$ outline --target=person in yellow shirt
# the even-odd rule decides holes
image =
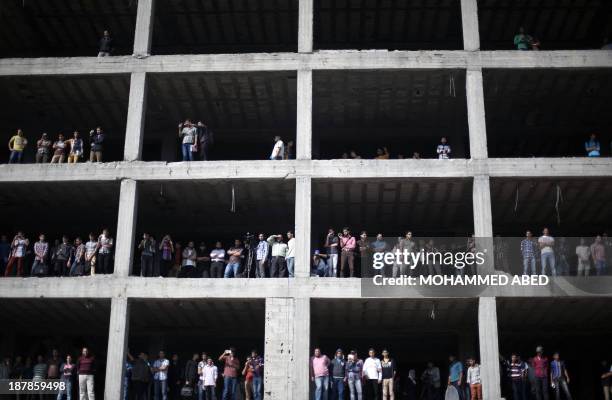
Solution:
[[[10,139],[8,143],[8,147],[10,152],[9,163],[22,163],[23,152],[28,143],[26,139],[22,130],[18,129],[16,134]]]

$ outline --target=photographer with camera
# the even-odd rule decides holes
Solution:
[[[270,277],[281,277],[281,278],[286,276],[286,257],[288,249],[287,244],[283,242],[283,234],[278,234],[276,235],[272,235],[266,240],[271,247]]]
[[[225,400],[236,400],[238,377],[240,365],[239,359],[235,355],[235,350],[232,346],[230,349],[224,351],[224,353],[219,357],[219,361],[223,362],[224,365],[223,374],[224,385],[222,399]]]

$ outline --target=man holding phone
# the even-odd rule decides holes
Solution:
[[[222,400],[236,400],[236,393],[238,377],[240,365],[239,359],[235,355],[235,348],[231,348],[225,351],[218,359],[224,363],[223,375],[224,385],[223,389]]]

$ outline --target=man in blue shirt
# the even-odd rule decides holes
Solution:
[[[448,386],[453,386],[457,391],[461,400],[464,400],[463,392],[461,389],[461,384],[463,376],[463,367],[461,362],[457,360],[454,355],[449,355],[449,371]]]
[[[596,134],[592,133],[589,140],[585,142],[585,148],[588,157],[599,157],[600,155],[600,144],[598,140],[596,138]]]
[[[570,379],[565,364],[565,362],[561,360],[559,352],[555,352],[553,355],[553,361],[551,361],[550,370],[552,387],[555,393],[555,397],[557,400],[561,400],[561,390],[565,395],[566,400],[572,400],[571,394],[569,390],[569,386]]]

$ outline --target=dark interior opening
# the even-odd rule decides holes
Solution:
[[[269,158],[274,144],[274,137],[279,134],[286,145],[290,140],[295,143],[296,109],[296,72],[258,72],[256,73],[222,73],[154,75],[149,80],[147,101],[146,128],[143,156],[146,161],[160,160],[169,162],[182,160],[180,146],[181,142],[178,136],[178,124],[190,117],[194,123],[201,120],[213,133],[214,143],[209,152],[211,160],[261,160]]]
[[[214,0],[161,0],[156,2],[153,39],[153,54],[236,53],[275,52],[293,52],[297,50],[298,0],[275,1],[271,0],[222,1]]]
[[[0,324],[11,329],[3,329],[0,333],[0,356],[10,358],[14,367],[16,357],[21,357],[24,365],[29,357],[34,367],[38,355],[42,355],[45,363],[50,359],[54,349],[58,350],[62,363],[68,353],[73,357],[73,363],[77,361],[83,347],[87,347],[96,360],[95,387],[96,397],[103,398],[110,313],[110,301],[98,299],[22,299],[0,299]],[[73,384],[74,393],[73,398],[78,397],[78,385]]]
[[[0,24],[3,28],[0,32],[0,57],[53,57],[98,56],[99,42],[105,29],[109,31],[113,39],[114,55],[125,55],[132,54],[133,48],[137,1],[113,0],[90,0],[86,1],[76,0],[3,0],[0,12]]]
[[[585,0],[562,2],[551,0],[527,0],[523,1],[507,0],[478,0],[479,28],[482,49],[491,50],[514,49],[513,38],[518,32],[520,26],[524,27],[526,33],[539,40],[543,50],[580,49],[598,49],[602,47],[605,38],[612,38],[612,3],[605,0],[597,0],[589,1]]]
[[[468,299],[439,299],[423,300],[401,299],[351,299],[317,300],[311,301],[311,352],[317,347],[332,359],[338,347],[344,351],[345,356],[352,350],[357,350],[360,359],[366,360],[369,348],[374,348],[379,358],[383,349],[387,349],[396,362],[401,383],[405,381],[410,369],[415,369],[417,381],[431,360],[440,370],[441,380],[444,384],[448,376],[449,355],[453,355],[463,362],[469,357],[478,357],[477,301]]]
[[[491,195],[494,233],[500,235],[522,237],[529,228],[536,237],[540,235],[544,227],[548,227],[553,236],[577,237],[582,236],[590,238],[608,231],[612,220],[612,207],[609,200],[612,196],[610,189],[611,180],[607,178],[561,178],[557,179],[545,178],[523,179],[513,178],[509,179],[491,179]]]
[[[34,76],[6,77],[0,78],[0,90],[3,94],[0,104],[0,126],[1,130],[0,141],[6,145],[12,136],[16,134],[17,129],[22,129],[28,143],[23,155],[23,163],[35,163],[36,144],[44,131],[50,140],[55,143],[59,133],[63,133],[65,140],[71,139],[73,131],[77,130],[84,142],[84,156],[79,162],[88,161],[90,149],[89,132],[99,126],[103,129],[105,136],[103,146],[103,161],[119,161],[123,159],[130,81],[129,76],[119,75],[92,75],[88,76]],[[4,162],[8,161],[9,153],[6,147],[0,158]]]
[[[525,362],[535,355],[536,346],[544,346],[544,353],[550,360],[554,352],[559,351],[561,359],[565,361],[570,377],[570,390],[574,398],[603,399],[600,380],[601,374],[601,362],[605,360],[609,370],[612,347],[608,338],[612,332],[612,312],[609,307],[609,298],[534,298],[516,299],[504,298],[498,300],[499,345],[501,354],[508,359],[512,352],[517,352]],[[511,394],[508,390],[508,380],[502,379],[503,394],[508,398]]]
[[[602,156],[610,156],[612,115],[609,111],[609,105],[612,100],[612,71],[592,69],[580,70],[504,70],[487,70],[483,72],[489,157],[555,157],[586,156],[585,143],[589,138],[591,133],[595,133],[600,143]]]
[[[313,158],[326,159],[341,158],[343,154],[353,150],[364,159],[375,158],[377,148],[387,147],[392,158],[412,158],[414,152],[420,153],[420,158],[438,158],[436,150],[441,138],[446,137],[452,149],[451,158],[469,158],[469,145],[465,91],[465,72],[457,70],[434,71],[422,70],[405,71],[315,71],[313,77]]]
[[[362,1],[351,0],[335,2],[316,0],[314,4],[314,49],[360,49],[417,50],[440,49],[458,50],[463,48],[460,4],[459,0],[444,0],[438,1],[428,0],[407,2],[366,0]]]

